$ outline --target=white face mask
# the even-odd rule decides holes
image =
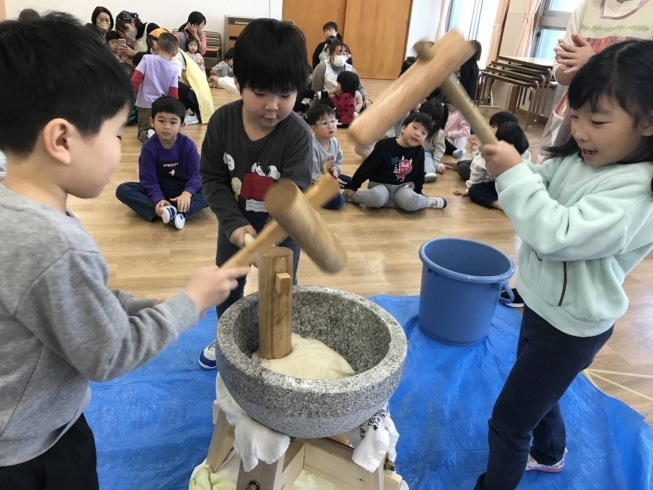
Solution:
[[[347,59],[346,55],[337,55],[335,56],[334,57],[333,62],[332,62],[335,67],[341,67],[345,64]]]
[[[98,22],[97,28],[103,33],[107,33],[109,30],[110,26],[110,22]]]

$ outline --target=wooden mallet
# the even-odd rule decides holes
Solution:
[[[258,258],[259,274],[259,354],[264,359],[276,359],[285,357],[291,352],[293,255],[291,249],[274,246],[288,236],[292,237],[320,268],[330,273],[335,273],[346,267],[347,255],[340,242],[332,233],[315,208],[320,208],[330,201],[340,190],[336,180],[329,175],[325,175],[304,195],[292,181],[281,181],[270,189],[265,196],[266,209],[273,218],[256,238],[245,239],[246,245],[221,267],[225,268],[250,265]]]
[[[474,54],[474,48],[457,32],[452,30],[431,47],[424,43],[416,43],[415,48],[418,54],[418,61],[384,91],[382,95],[353,122],[348,131],[351,137],[361,146],[368,146],[382,138],[388,129],[394,125],[438,87],[442,89],[467,119],[480,141],[485,144],[496,144],[497,141],[490,128],[459,84],[449,76]]]

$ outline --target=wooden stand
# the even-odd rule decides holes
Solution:
[[[294,439],[285,454],[277,461],[271,464],[260,463],[250,472],[245,472],[241,462],[236,490],[289,490],[303,470],[333,483],[340,488],[350,490],[399,490],[402,478],[394,472],[394,464],[388,461],[384,462],[372,473],[368,472],[354,463],[352,459],[353,448],[331,439]],[[214,419],[215,427],[207,459],[212,472],[216,472],[232,450],[234,442],[234,431],[215,401],[214,406]]]

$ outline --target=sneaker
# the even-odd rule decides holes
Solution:
[[[178,213],[174,218],[174,225],[176,229],[180,230],[184,228],[186,219],[184,215],[180,213]]]
[[[171,223],[174,221],[175,217],[178,213],[176,208],[173,206],[165,206],[162,210],[162,214],[161,216],[164,223],[167,224]]]
[[[217,368],[216,362],[215,349],[215,341],[205,348],[199,357],[198,362],[201,367],[208,370]]]
[[[425,173],[424,182],[427,183],[433,182],[437,180],[437,174],[434,172],[427,172]]]
[[[538,463],[530,454],[528,460],[525,472],[534,471],[538,471],[548,473],[559,473],[564,469],[564,465],[565,457],[568,451],[566,448],[563,457],[560,461],[554,464],[550,465],[546,465]]]
[[[192,125],[199,124],[199,119],[196,114],[191,115],[187,114],[185,117],[184,121],[185,125]]]
[[[153,129],[149,129],[147,133],[147,138],[148,140],[156,134],[154,130]]]
[[[428,197],[428,207],[430,208],[439,209],[443,209],[447,207],[447,202],[444,198],[438,197]]]
[[[464,150],[460,149],[458,149],[453,152],[453,157],[458,160],[462,158],[464,154]]]
[[[507,303],[506,306],[513,308],[523,308],[524,306],[524,301],[517,291],[517,289],[513,288],[512,291],[514,296],[514,300],[510,303]],[[501,297],[502,298],[508,300],[509,296],[507,292],[503,291],[502,290]]]

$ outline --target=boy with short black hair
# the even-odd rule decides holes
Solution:
[[[377,142],[372,152],[364,161],[355,173],[343,194],[346,200],[370,208],[394,207],[407,211],[415,211],[427,208],[444,209],[448,203],[442,197],[429,197],[422,195],[424,180],[424,150],[422,146],[427,137],[433,130],[431,119],[425,114],[416,112],[408,115],[404,120],[401,127],[401,135],[397,138],[389,138]],[[368,190],[358,190],[366,180],[369,180]]]
[[[169,33],[161,33],[157,39],[158,49],[155,55],[144,56],[138,64],[132,77],[133,90],[137,93],[136,105],[139,109],[138,119],[139,123],[138,130],[138,138],[142,143],[155,134],[150,124],[152,103],[160,97],[167,95],[178,99],[178,71],[170,61],[178,54],[179,42],[175,36]]]
[[[235,81],[243,99],[220,107],[210,119],[202,147],[200,170],[204,195],[219,221],[219,227],[216,263],[223,264],[244,245],[245,234],[254,236],[261,231],[269,218],[263,201],[266,190],[280,179],[293,180],[303,192],[311,184],[311,133],[305,122],[292,110],[298,93],[304,86],[308,75],[306,60],[307,54],[303,35],[294,25],[272,19],[258,19],[247,25],[236,41],[233,61]],[[204,350],[198,361],[206,370],[215,368],[215,347],[213,343]],[[244,277],[228,300],[217,309],[219,316],[233,303],[242,297],[245,284]],[[293,249],[295,280],[299,258],[299,246],[288,238],[281,245]]]
[[[95,197],[106,187],[121,158],[121,144],[126,118],[134,96],[130,81],[101,40],[68,14],[52,14],[28,23],[9,21],[0,23],[0,104],[4,116],[0,121],[0,148],[7,156],[7,176],[0,190],[0,219],[4,238],[0,252],[0,488],[16,490],[94,490],[99,488],[94,437],[82,413],[90,400],[89,380],[100,381],[111,379],[144,365],[199,321],[199,313],[226,298],[238,275],[246,274],[247,269],[222,271],[213,266],[199,270],[183,290],[164,302],[136,298],[128,293],[107,289],[108,268],[94,240],[67,210],[68,194],[84,199]],[[48,73],[48,83],[42,84],[42,73]]]
[[[342,174],[342,164],[343,154],[339,142],[335,137],[337,129],[336,111],[325,104],[317,103],[306,112],[306,121],[313,131],[311,180],[314,185],[324,172],[332,175],[342,188],[351,182],[351,178]],[[345,205],[345,199],[340,193],[324,206],[326,210],[339,210]]]
[[[139,161],[139,182],[129,182],[119,185],[116,191],[116,197],[122,202],[148,221],[153,221],[159,216],[165,224],[173,225],[179,230],[183,229],[187,219],[208,206],[201,191],[199,169],[199,153],[194,142],[179,131],[184,125],[186,110],[180,101],[167,95],[156,100],[152,105],[152,115],[150,123],[154,128],[156,134],[143,145]]]

